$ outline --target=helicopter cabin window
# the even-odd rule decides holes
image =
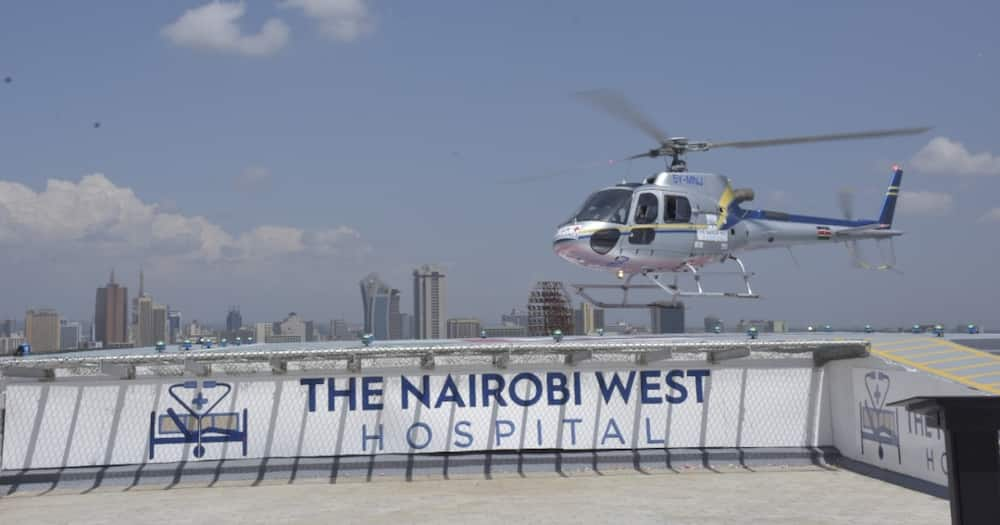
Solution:
[[[610,222],[621,224],[626,224],[632,197],[632,189],[614,188],[598,191],[590,196],[569,222],[595,221]]]
[[[641,193],[637,199],[635,216],[634,220],[635,224],[652,224],[656,222],[659,211],[659,202],[657,196],[653,193]]]
[[[664,222],[669,223],[689,223],[691,219],[691,208],[689,200],[685,196],[669,195],[665,195],[665,207]]]

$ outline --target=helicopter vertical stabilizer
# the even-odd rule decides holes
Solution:
[[[879,223],[887,227],[891,226],[899,193],[903,170],[897,165],[893,167],[893,175],[889,186],[886,195],[879,219]]]

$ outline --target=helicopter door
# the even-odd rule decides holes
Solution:
[[[633,245],[648,245],[652,243],[655,237],[655,225],[659,216],[660,204],[658,194],[651,192],[644,192],[639,194],[636,200],[635,213],[633,220],[634,224],[629,239],[629,243]]]

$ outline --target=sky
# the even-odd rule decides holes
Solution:
[[[1000,99],[1000,4],[992,2],[842,2],[820,8],[797,2],[693,2],[288,0],[121,2],[5,3],[0,18],[0,318],[21,318],[27,308],[52,307],[71,320],[92,318],[95,291],[112,271],[135,294],[140,266],[153,299],[181,310],[186,320],[221,323],[229,305],[239,305],[245,321],[271,321],[293,310],[318,321],[361,318],[359,281],[372,270],[403,292],[403,311],[412,311],[411,271],[421,263],[441,264],[448,272],[448,317],[477,317],[492,325],[505,310],[524,305],[536,280],[609,283],[612,277],[564,263],[550,249],[555,228],[596,188],[661,171],[661,162],[603,163],[654,147],[645,136],[580,103],[573,93],[598,88],[621,90],[671,134],[697,139],[728,140],[924,125],[935,129],[915,137],[690,154],[687,162],[694,171],[722,173],[757,193],[752,206],[837,217],[837,191],[854,191],[858,216],[875,217],[894,162],[905,169],[896,227],[908,232],[894,244],[900,274],[855,270],[841,245],[750,253],[745,257],[759,301],[690,300],[688,324],[712,314],[728,320],[770,318],[806,323],[899,325],[920,322],[1000,324],[997,229],[1000,225]],[[575,167],[561,176],[524,185],[501,182]],[[607,316],[647,320],[645,312]]]

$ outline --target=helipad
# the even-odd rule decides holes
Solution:
[[[491,486],[508,492],[510,484],[523,483],[525,505],[543,505],[549,491],[567,490],[580,509],[592,503],[586,492],[619,490],[636,498],[634,506],[608,495],[607,512],[632,510],[631,521],[655,520],[655,516],[693,517],[640,497],[649,486],[675,495],[697,486],[716,494],[732,484],[753,486],[739,492],[745,500],[773,506],[770,486],[804,484],[798,498],[837,499],[833,486],[847,486],[839,499],[868,509],[869,522],[895,521],[895,508],[926,505],[928,517],[947,510],[946,502],[841,471],[840,466],[939,496],[946,486],[943,439],[918,416],[887,404],[914,395],[996,393],[1000,383],[1000,359],[989,352],[988,336],[936,337],[932,334],[813,333],[809,334],[762,334],[756,341],[742,335],[634,336],[458,340],[357,343],[262,344],[183,351],[174,346],[161,353],[149,348],[34,356],[0,361],[5,409],[0,494],[127,491],[138,505],[177,507],[165,497],[136,489],[211,486],[236,498],[269,498],[275,483],[301,485],[301,495],[320,494],[313,482],[341,484],[350,481],[448,479],[441,489],[433,482],[384,489],[401,496],[443,489],[458,494],[489,479],[516,477]],[[693,498],[692,505],[713,506],[703,514],[709,520],[729,521],[741,505],[726,506],[714,498]],[[14,497],[1,506],[29,518],[32,504]],[[324,497],[355,498],[351,488],[330,488]],[[769,508],[742,511],[761,520],[776,516]],[[503,511],[481,502],[473,490],[470,502],[491,513]],[[830,514],[800,521],[838,523],[841,518]],[[558,520],[552,509],[539,509],[539,520]],[[887,498],[882,512],[870,507],[875,497]],[[117,496],[89,494],[117,507]],[[375,510],[358,519],[389,519]],[[795,518],[797,501],[788,503],[788,517]],[[257,485],[254,489],[221,488],[233,485]],[[535,476],[568,478],[536,482]],[[586,514],[598,522],[601,510]]]

